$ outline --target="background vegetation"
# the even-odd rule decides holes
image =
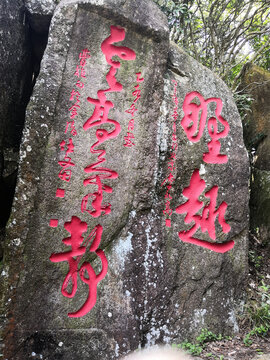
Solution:
[[[170,28],[170,39],[179,45],[190,55],[198,61],[218,74],[231,88],[236,89],[238,81],[241,75],[243,67],[247,62],[255,63],[268,71],[270,67],[270,0],[213,0],[154,0],[166,15],[168,19]]]

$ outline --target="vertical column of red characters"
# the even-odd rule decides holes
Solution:
[[[110,214],[111,210],[111,203],[103,203],[103,193],[113,193],[113,188],[103,182],[107,179],[116,179],[118,175],[117,171],[108,168],[104,166],[106,151],[99,148],[104,142],[117,137],[121,130],[120,124],[115,120],[109,118],[109,111],[114,107],[114,103],[107,99],[107,94],[111,92],[121,92],[123,88],[122,84],[117,81],[116,77],[117,71],[122,64],[118,61],[112,60],[112,57],[117,56],[123,60],[134,60],[136,56],[135,52],[127,47],[114,45],[114,43],[125,40],[125,29],[117,26],[111,26],[110,36],[103,41],[101,45],[101,49],[110,67],[109,71],[106,76],[108,88],[97,91],[97,99],[88,97],[87,101],[95,106],[92,116],[83,124],[83,131],[90,131],[93,127],[97,127],[95,132],[96,140],[90,147],[90,153],[97,155],[97,160],[84,168],[84,172],[89,176],[82,182],[85,187],[92,186],[96,187],[96,191],[88,193],[81,201],[81,213],[87,213],[94,218]],[[68,314],[69,317],[81,317],[85,315],[92,309],[96,302],[97,298],[97,285],[105,276],[107,272],[108,264],[105,254],[99,247],[101,241],[103,230],[103,225],[98,224],[91,230],[89,235],[83,237],[82,234],[87,232],[88,228],[87,223],[82,221],[76,216],[72,216],[71,221],[64,224],[65,229],[72,235],[62,240],[67,245],[71,246],[71,250],[63,253],[52,254],[50,258],[52,262],[68,261],[69,265],[69,269],[62,286],[62,294],[67,297],[74,297],[77,290],[77,282],[78,274],[83,282],[88,285],[88,295],[86,300],[79,310]],[[89,262],[86,261],[82,262],[82,257],[86,252],[87,248],[90,253],[95,253],[101,262],[101,270],[97,275]],[[100,127],[104,124],[111,124],[112,131]],[[68,286],[71,281],[70,291],[68,291]]]
[[[173,97],[174,107],[172,117],[173,121],[172,122],[172,129],[173,127],[172,136],[172,140],[170,160],[168,163],[168,172],[169,174],[167,178],[163,181],[161,185],[164,186],[166,185],[165,202],[165,208],[162,213],[165,215],[165,224],[167,227],[171,227],[171,216],[173,211],[171,208],[171,201],[172,197],[171,193],[172,185],[175,180],[174,172],[175,170],[176,153],[178,148],[178,145],[176,131],[176,124],[178,117],[178,104],[179,102],[177,96],[177,80],[172,80],[173,86],[174,84]]]
[[[126,147],[131,147],[135,145],[134,141],[135,137],[133,133],[135,125],[134,123],[135,113],[135,112],[139,110],[136,108],[136,102],[140,99],[141,95],[140,83],[144,81],[144,78],[141,77],[141,72],[137,72],[139,73],[136,73],[137,78],[136,80],[137,84],[134,87],[135,90],[132,93],[134,100],[129,109],[125,110],[125,112],[130,114],[133,118],[129,120],[128,126],[128,130],[126,134],[126,136],[124,136],[124,144],[122,144]]]
[[[200,228],[203,233],[208,232],[209,237],[213,240],[216,240],[215,221],[217,217],[223,233],[229,233],[231,228],[225,219],[227,204],[224,200],[217,208],[218,188],[217,184],[205,193],[206,183],[200,176],[199,169],[195,169],[191,177],[189,186],[183,189],[183,195],[188,199],[185,203],[178,206],[175,210],[177,214],[186,214],[184,220],[186,224],[192,224],[191,228],[186,231],[180,231],[178,234],[180,239],[184,242],[191,243],[211,250],[220,253],[226,252],[233,248],[235,242],[231,240],[225,243],[218,243],[201,240],[194,237],[196,231]],[[204,162],[210,164],[216,164],[221,166],[228,162],[228,155],[220,153],[221,148],[220,139],[224,138],[228,135],[230,128],[228,123],[221,115],[223,104],[221,98],[210,98],[206,99],[198,92],[194,91],[187,94],[184,100],[183,105],[184,116],[181,121],[181,125],[190,141],[194,143],[200,141],[207,123],[207,129],[211,139],[208,143],[208,152],[204,153],[202,157]],[[207,122],[208,114],[208,105],[213,102],[215,106],[215,116],[211,116]],[[202,200],[203,195],[206,199],[205,204]]]
[[[72,161],[71,157],[74,151],[73,137],[77,136],[77,132],[75,126],[75,120],[78,114],[78,109],[80,109],[80,94],[79,90],[83,88],[85,84],[81,81],[85,78],[85,69],[86,59],[90,58],[90,53],[88,49],[84,49],[79,55],[79,65],[77,65],[76,70],[74,74],[78,79],[70,94],[69,100],[72,101],[72,106],[68,109],[69,113],[69,120],[66,122],[65,133],[69,135],[69,138],[63,139],[59,145],[61,153],[61,160],[57,162],[62,168],[58,174],[59,178],[63,181],[63,187],[56,189],[56,198],[65,198],[64,182],[70,182],[72,170],[75,165]],[[58,219],[50,219],[50,227],[58,227]]]

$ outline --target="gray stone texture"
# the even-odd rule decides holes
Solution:
[[[28,13],[29,21],[31,26],[34,31],[38,33],[42,33],[48,31],[48,28],[53,14],[58,1],[56,0],[25,0],[25,6]]]
[[[23,0],[2,0],[0,6],[0,73],[2,81],[2,88],[0,96],[0,194],[1,198],[0,213],[0,227],[2,232],[9,217],[16,181],[18,166],[18,157],[21,138],[25,116],[25,110],[31,94],[34,82],[39,70],[39,64],[46,45],[50,19],[51,19],[53,8],[48,6],[48,1],[46,4],[36,1],[27,2],[28,8]],[[37,33],[31,26],[33,16],[37,16],[40,25]],[[0,250],[0,257],[2,258],[2,250]]]
[[[135,349],[155,344],[176,343],[195,336],[204,328],[227,334],[237,331],[236,310],[242,296],[247,270],[248,190],[248,157],[243,144],[241,121],[229,91],[223,82],[174,45],[169,45],[167,24],[164,17],[150,0],[131,1],[101,0],[63,0],[56,8],[51,25],[48,43],[41,65],[41,70],[28,109],[20,155],[19,177],[12,214],[8,227],[5,264],[2,273],[6,295],[5,358],[16,359],[86,359],[114,359]],[[84,131],[82,126],[95,110],[86,97],[97,98],[97,90],[107,88],[106,75],[110,69],[100,48],[101,44],[110,34],[111,24],[126,28],[126,37],[119,45],[128,47],[136,52],[136,60],[122,61],[115,78],[124,86],[122,92],[108,93],[107,98],[115,104],[109,115],[121,124],[122,131],[116,138],[108,140],[102,146],[106,151],[106,166],[118,172],[118,178],[104,180],[106,184],[113,187],[113,192],[104,195],[104,202],[111,202],[111,213],[95,218],[80,210],[82,197],[89,191],[83,184],[85,167],[96,160],[96,154],[90,154],[90,146],[97,141],[95,128]],[[227,201],[226,221],[231,225],[231,231],[224,235],[216,220],[217,242],[235,241],[234,248],[223,255],[198,246],[181,242],[177,232],[188,229],[183,216],[173,211],[171,227],[165,227],[164,206],[165,188],[162,184],[167,175],[172,135],[173,87],[172,80],[178,81],[177,94],[179,101],[177,127],[178,150],[175,165],[171,205],[173,210],[185,200],[181,193],[188,186],[193,170],[199,169],[208,191],[214,185],[220,186],[217,205]],[[98,223],[104,227],[100,247],[105,252],[108,262],[108,274],[98,285],[98,296],[96,304],[88,314],[81,318],[71,318],[66,315],[80,308],[87,298],[88,288],[79,279],[77,295],[69,299],[61,295],[61,287],[68,270],[67,262],[52,263],[49,259],[52,253],[66,252],[69,248],[60,240],[70,235],[63,227],[75,215],[88,224],[88,234]],[[222,115],[230,124],[229,136],[221,140],[222,151],[228,155],[229,162],[221,165],[203,164],[202,155],[207,149],[207,131],[199,143],[190,144],[180,124],[183,114],[182,107],[185,94],[197,90],[206,98],[219,96],[223,101]],[[70,94],[76,83],[75,71],[79,53],[87,47],[91,55],[85,66],[86,76],[80,98],[81,102],[75,124],[78,134],[73,138],[74,148],[71,158],[75,165],[70,183],[58,179],[59,163],[64,157],[58,144],[69,138],[64,133],[69,114]],[[123,147],[130,117],[125,111],[132,104],[137,72],[141,72],[145,81],[140,83],[141,97],[136,105],[134,136],[135,147]],[[100,266],[96,254],[91,253],[86,260],[99,272]],[[66,193],[65,198],[55,198],[56,189],[64,186]],[[198,230],[196,237],[202,240],[212,241],[207,234]],[[50,219],[59,219],[58,228],[49,228]]]
[[[1,200],[0,207],[0,260],[2,260],[3,253],[2,248],[2,239],[6,222],[9,218],[16,181],[18,156],[20,143],[24,120],[25,109],[30,96],[32,79],[31,75],[31,54],[29,42],[29,28],[26,20],[23,1],[21,0],[3,0],[0,4],[0,76],[1,80],[0,103],[0,196]]]
[[[1,143],[6,147],[12,147],[18,143],[19,134],[17,129],[23,120],[23,115],[21,115],[20,108],[25,106],[24,102],[26,78],[29,74],[30,52],[28,32],[28,27],[26,22],[23,1],[19,0],[12,1],[6,0],[2,0],[0,6],[0,44],[1,48],[0,55],[0,69],[2,82],[1,101]]]
[[[251,197],[250,206],[251,228],[253,233],[257,233],[261,241],[269,246],[270,241],[270,105],[269,101],[270,91],[270,73],[267,71],[255,65],[247,65],[241,83],[241,88],[243,92],[248,94],[252,97],[251,109],[246,114],[244,122],[244,138],[247,147],[252,154],[253,162],[251,178]]]

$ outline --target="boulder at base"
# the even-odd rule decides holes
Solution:
[[[13,209],[8,229],[4,273],[7,302],[4,357],[15,359],[115,359],[137,348],[162,343],[176,343],[195,336],[204,328],[228,334],[237,331],[236,309],[243,293],[243,286],[247,272],[248,188],[248,157],[243,144],[241,122],[229,91],[222,81],[189,57],[174,45],[169,46],[167,21],[151,0],[94,1],[63,0],[56,9],[52,20],[48,43],[35,89],[27,111],[27,118],[21,150],[20,171]]]

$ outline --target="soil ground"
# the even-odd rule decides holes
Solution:
[[[240,331],[233,339],[210,342],[205,344],[202,353],[198,356],[194,356],[194,360],[206,359],[211,360],[251,360],[255,359],[266,360],[270,360],[270,244],[263,246],[258,240],[251,235],[251,242],[249,254],[250,265],[249,272],[249,276],[247,292],[247,300],[244,312],[238,320]],[[245,336],[256,326],[258,326],[262,323],[256,323],[255,311],[261,306],[262,302],[269,305],[267,319],[269,326],[268,332],[264,337],[254,336],[250,338],[252,342],[248,347],[244,343]],[[264,288],[262,289],[262,284]]]

